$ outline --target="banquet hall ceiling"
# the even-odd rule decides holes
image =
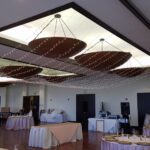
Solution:
[[[150,61],[149,57],[150,51],[150,38],[149,23],[150,19],[148,6],[150,6],[150,2],[146,0],[141,1],[139,0],[133,0],[124,2],[123,0],[92,0],[94,1],[76,0],[72,1],[68,0],[47,0],[43,1],[37,0],[26,1],[22,0],[18,0],[10,1],[6,0],[1,2],[0,9],[0,15],[1,19],[0,26],[0,58],[0,66],[15,65],[32,66],[40,67],[44,70],[39,74],[52,75],[71,75],[71,77],[66,77],[68,79],[58,84],[57,85],[54,78],[51,84],[60,86],[80,88],[105,88],[109,85],[111,87],[124,84],[132,81],[136,81],[142,78],[148,77],[149,73],[149,67]],[[92,70],[86,67],[80,66],[74,59],[75,56],[68,59],[50,58],[44,56],[40,56],[34,53],[29,53],[30,49],[27,44],[34,38],[33,30],[40,29],[42,23],[46,23],[46,20],[50,20],[58,11],[62,16],[62,18],[69,28],[77,38],[84,41],[88,46],[80,53],[85,53],[96,51],[100,51],[101,47],[101,43],[96,45],[95,49],[90,47],[103,38],[107,41],[103,43],[103,49],[113,51],[117,50],[131,53],[132,57],[126,63],[118,68],[131,67],[147,67],[147,72],[135,78],[125,78],[111,73]],[[18,82],[27,82],[44,84],[48,84],[50,83],[38,76],[33,76],[32,78]],[[44,31],[45,36],[47,36],[50,30],[53,35],[55,24]],[[62,34],[62,30],[57,30],[56,35]],[[32,7],[31,3],[34,3],[34,7]],[[12,36],[12,32],[16,33]],[[75,77],[71,78],[73,74]],[[5,12],[9,10],[9,13]],[[14,26],[16,30],[14,32]],[[43,17],[43,19],[39,18]]]

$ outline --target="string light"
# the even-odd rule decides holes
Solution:
[[[64,40],[59,40],[52,48],[41,56],[37,57],[37,59],[36,59],[32,62],[29,63],[31,64],[39,60],[44,56],[48,54],[50,52],[54,50],[55,48],[66,40],[66,38],[62,39]],[[36,49],[40,47],[43,43],[47,42],[47,39],[44,40],[44,41],[39,44],[36,48],[32,50],[32,52],[36,51]],[[65,55],[70,52],[73,48],[79,44],[81,42],[77,42],[71,49],[70,47],[70,50],[63,54]],[[26,56],[30,53],[27,53],[27,55],[25,55],[15,61],[19,61],[26,57],[28,57]],[[63,55],[60,55],[61,58]],[[56,17],[59,15],[55,15]],[[14,72],[16,71],[14,70],[13,70]],[[40,32],[41,33],[43,30]]]
[[[116,76],[111,79],[107,78],[105,78],[105,75],[107,75],[107,73],[104,73],[100,72],[100,75],[97,75],[97,71],[89,71],[89,69],[87,69],[80,67],[79,69],[79,66],[75,66],[71,68],[69,68],[70,66],[62,66],[62,65],[61,61],[59,64],[55,64],[59,67],[64,70],[68,69],[68,67],[70,71],[71,70],[73,71],[71,72],[78,71],[78,72],[80,71],[87,75],[88,77],[89,81],[85,80],[87,77],[83,77],[79,78],[84,82],[84,84],[72,85],[71,84],[69,85],[66,83],[65,82],[57,84],[48,83],[48,85],[54,85],[64,87],[62,86],[66,87],[65,86],[73,88],[93,88],[95,85],[95,88],[101,88],[102,86],[103,85],[98,86],[100,85],[94,84],[101,80],[100,78],[104,77],[103,78],[103,84],[105,80],[105,85],[108,84],[108,81],[114,81],[114,78],[117,81],[122,81],[123,78]],[[36,63],[38,61],[51,51],[55,50],[55,48],[61,43],[60,41],[54,45],[53,48],[48,51],[44,54],[40,56],[39,56],[35,59],[28,63],[31,64]],[[20,61],[27,57],[27,55],[30,55],[30,53],[26,53],[26,54],[16,60],[20,60]],[[50,62],[55,62],[55,59],[50,59],[49,61],[43,64],[43,66],[52,63]],[[15,52],[14,51],[10,51],[10,52],[3,56],[6,57],[8,55],[13,55],[11,54]],[[127,80],[134,80],[132,79],[124,79],[125,84]],[[61,54],[59,58],[66,54]],[[112,86],[118,84],[120,83],[118,82],[119,83],[112,84]],[[74,79],[74,82],[78,80],[79,79]],[[33,52],[37,49],[32,49],[34,50],[30,52]],[[70,48],[66,53],[69,53]],[[41,45],[38,45],[38,49],[39,47]],[[90,64],[88,65],[94,65],[92,64],[88,63]],[[96,65],[92,66],[95,67],[96,67]],[[104,85],[103,88],[106,88]],[[70,80],[69,78],[68,76],[68,80]],[[111,86],[109,83],[109,87]],[[105,60],[109,60],[109,57],[108,59]],[[47,41],[42,41],[45,42]],[[42,44],[44,43],[39,43]],[[43,82],[46,83],[48,82]],[[38,81],[37,82],[38,84]],[[107,86],[108,88],[108,85]]]
[[[106,88],[117,87],[121,86],[125,84],[125,85],[129,83],[131,83],[131,81],[134,81],[142,79],[150,75],[148,74],[150,73],[145,73],[147,74],[143,74],[142,76],[134,78],[133,80],[133,78],[129,78],[128,80],[128,78],[124,79],[120,77],[119,78],[120,80],[116,80],[114,84],[114,81],[111,85],[109,81],[109,86],[108,84],[105,80],[106,87],[105,85],[98,86],[97,83],[95,86],[93,82],[95,80],[92,80],[92,82],[86,86],[82,84],[80,85],[81,84],[75,85],[70,85],[72,84],[67,85],[63,83],[56,84],[54,83],[46,84],[49,85],[50,85],[62,87],[76,88],[85,89],[92,89],[90,88],[95,89],[102,89]],[[115,78],[112,78],[112,82],[114,79]],[[40,84],[41,84],[41,82],[37,82]],[[95,81],[96,83],[98,82],[96,81]],[[118,79],[117,77],[116,79]],[[119,81],[121,80],[121,82]]]

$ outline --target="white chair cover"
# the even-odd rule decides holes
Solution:
[[[146,114],[145,117],[144,122],[144,126],[146,126],[150,125],[150,114]]]

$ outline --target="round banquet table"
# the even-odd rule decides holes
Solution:
[[[101,142],[101,150],[150,150],[150,145],[146,146],[148,145],[139,145],[134,143],[132,144],[123,144],[116,142],[106,141],[104,137]]]

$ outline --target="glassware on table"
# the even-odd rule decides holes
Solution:
[[[119,130],[117,129],[116,135],[119,136]]]
[[[140,141],[144,140],[143,139],[143,135],[140,135]]]
[[[129,139],[129,134],[125,135],[127,136],[127,139]]]
[[[124,136],[124,129],[122,127],[121,132],[121,136]]]
[[[14,144],[14,150],[19,150],[18,147],[17,143],[15,146]]]
[[[146,140],[147,138],[146,134],[145,136],[144,134],[144,142],[148,141]]]
[[[135,136],[136,135],[136,131],[133,127],[132,131],[132,135]]]

